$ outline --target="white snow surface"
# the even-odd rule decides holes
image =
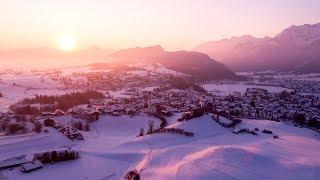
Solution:
[[[169,119],[170,126],[194,132],[194,137],[189,137],[173,134],[154,134],[136,138],[140,127],[146,127],[150,117],[140,116],[132,118],[125,116],[118,117],[104,116],[92,124],[90,132],[83,132],[86,141],[70,141],[50,127],[48,134],[34,134],[26,136],[8,137],[0,139],[0,160],[16,155],[47,150],[64,147],[69,147],[80,152],[81,157],[77,160],[44,165],[44,168],[27,174],[20,172],[18,168],[0,171],[0,176],[9,179],[35,180],[42,179],[122,179],[124,174],[129,170],[136,169],[141,172],[142,179],[165,180],[177,179],[288,179],[292,180],[309,179],[320,179],[320,146],[319,135],[315,135],[314,131],[308,129],[296,127],[277,122],[264,120],[244,120],[240,126],[251,129],[259,128],[258,137],[250,134],[243,134],[235,135],[230,130],[219,125],[208,115],[185,122],[176,122],[177,114]],[[272,138],[273,135],[263,134],[261,129],[267,129],[278,135],[279,139]],[[152,119],[157,123],[157,119]],[[69,118],[66,116],[61,119]]]
[[[33,97],[38,94],[39,95],[56,95],[74,92],[74,90],[64,90],[63,85],[56,80],[53,80],[50,73],[44,72],[32,72],[26,71],[19,74],[8,73],[0,74],[0,91],[4,97],[0,98],[0,112],[4,112],[7,111],[9,106],[25,98],[29,98]]]

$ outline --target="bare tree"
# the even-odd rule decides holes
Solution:
[[[144,128],[140,128],[140,131],[137,137],[144,136]]]
[[[148,129],[147,134],[152,134],[153,132],[154,126],[154,122],[151,120],[149,120],[148,125]]]

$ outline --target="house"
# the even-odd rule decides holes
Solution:
[[[17,156],[4,160],[0,162],[0,169],[4,169],[20,166],[20,165],[28,163],[33,161],[34,158],[29,158],[29,156],[27,155],[20,155],[22,156]]]
[[[235,90],[232,94],[234,97],[239,98],[241,97],[241,93],[236,91]]]
[[[91,111],[87,113],[86,114],[86,119],[89,121],[95,121],[99,119],[99,117],[101,114],[98,110],[94,110],[92,111]]]
[[[41,112],[41,116],[51,116],[53,114],[51,112],[47,111],[43,112]]]
[[[64,111],[60,109],[56,109],[53,113],[50,113],[54,116],[61,116],[65,114],[65,112]]]
[[[35,160],[37,161],[34,161],[21,165],[21,171],[25,173],[28,173],[39,169],[43,167],[41,162],[39,160]]]

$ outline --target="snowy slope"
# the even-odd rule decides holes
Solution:
[[[239,125],[250,129],[259,128],[258,137],[250,134],[244,134],[234,135],[231,130],[218,125],[210,116],[206,115],[186,122],[178,122],[170,120],[170,127],[180,128],[194,132],[195,136],[191,138],[174,134],[155,134],[137,138],[136,135],[140,127],[146,127],[149,117],[141,116],[131,118],[126,116],[118,117],[106,116],[94,123],[90,132],[84,132],[86,140],[81,142],[67,140],[51,129],[49,134],[42,134],[13,141],[9,139],[0,139],[0,158],[2,159],[10,155],[14,155],[28,151],[33,151],[70,146],[74,149],[80,151],[81,159],[49,165],[45,165],[43,169],[27,174],[23,174],[16,169],[9,171],[0,171],[5,176],[11,179],[75,179],[122,179],[124,173],[133,169],[141,170],[142,179],[238,179],[320,179],[320,173],[320,137],[310,130],[303,129],[272,121],[252,120],[245,120]],[[279,136],[279,140],[271,137],[274,135],[263,134],[261,129],[269,129]],[[154,119],[157,127],[157,120]],[[6,151],[9,147],[10,152]]]
[[[150,167],[143,174],[147,177],[155,179],[195,179],[212,179],[212,177],[219,179],[300,179],[307,174],[309,179],[316,179],[320,177],[320,173],[315,171],[319,168],[320,162],[318,158],[320,154],[316,151],[319,146],[318,137],[314,137],[314,133],[307,130],[302,131],[302,133],[298,133],[299,129],[278,123],[269,121],[257,121],[251,120],[244,122],[243,126],[265,128],[270,129],[278,133],[281,138],[276,140],[269,136],[260,133],[260,136],[244,135],[233,135],[227,130],[218,126],[208,117],[203,117],[184,124],[187,128],[190,122],[189,128],[195,131],[196,137],[192,140],[182,143],[177,140],[176,144],[166,147],[173,142],[166,140],[161,140],[161,142],[167,142],[163,146],[155,148],[155,155],[151,158],[156,160],[150,162]],[[147,141],[151,144],[155,139]],[[306,147],[311,147],[307,150],[302,150]]]
[[[4,97],[0,98],[0,112],[4,112],[7,111],[9,106],[25,98],[34,97],[36,94],[41,95],[53,95],[64,94],[71,91],[69,90],[62,90],[64,86],[57,80],[53,80],[52,74],[45,72],[33,72],[25,71],[18,75],[17,74],[9,73],[0,74],[0,91]]]

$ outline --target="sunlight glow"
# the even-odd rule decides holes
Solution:
[[[62,49],[64,51],[71,51],[75,49],[76,44],[74,39],[70,36],[63,36],[59,38],[59,41],[58,39],[60,49]]]

